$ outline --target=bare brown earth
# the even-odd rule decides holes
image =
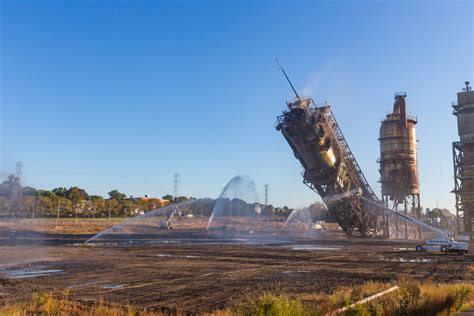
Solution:
[[[114,304],[131,304],[152,310],[170,310],[179,309],[193,313],[209,312],[231,306],[236,301],[253,292],[264,290],[280,291],[291,294],[310,294],[323,291],[328,292],[342,285],[355,285],[370,280],[394,283],[400,274],[437,282],[471,281],[474,268],[474,256],[417,253],[413,250],[417,242],[349,239],[338,233],[301,236],[297,234],[235,239],[206,233],[204,229],[189,227],[185,229],[160,230],[131,238],[137,243],[129,244],[125,236],[121,236],[120,243],[86,245],[80,244],[90,236],[59,233],[39,234],[20,230],[15,241],[9,240],[9,231],[0,230],[0,303],[16,302],[30,299],[33,292],[45,291],[60,294],[68,289],[70,298],[87,303],[103,299]],[[26,278],[13,278],[12,273],[37,271],[62,270],[48,275]]]

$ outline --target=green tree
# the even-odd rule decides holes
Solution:
[[[121,207],[121,215],[125,217],[131,216],[136,214],[138,209],[137,205],[130,199],[124,199],[120,201]]]
[[[122,207],[122,206],[118,200],[114,199],[110,198],[112,199],[108,199],[106,205],[108,215],[110,211],[110,216],[114,217],[123,216],[123,213],[121,213]]]
[[[167,200],[171,203],[173,203],[173,196],[169,194],[165,195],[161,198],[164,200]]]
[[[87,192],[83,189],[74,186],[69,188],[66,193],[66,197],[73,202],[77,200],[89,200],[90,198]]]
[[[9,199],[5,197],[0,195],[0,217],[3,217],[7,216],[10,208]]]
[[[9,175],[7,179],[0,184],[0,196],[2,196],[8,198],[11,196],[13,188],[17,184],[15,175],[11,174],[12,175]]]
[[[107,212],[107,207],[105,199],[103,197],[94,195],[95,196],[90,196],[89,211],[90,214],[94,217],[99,216],[97,217],[105,216]]]
[[[71,187],[67,192],[66,197],[71,201],[73,206],[73,210],[77,218],[79,214],[84,213],[86,201],[89,200],[89,196],[86,191],[77,187]]]
[[[38,208],[38,202],[36,196],[23,196],[20,202],[21,203],[21,207],[20,208],[22,211],[22,213],[18,215],[28,217],[33,217],[31,218],[37,217],[42,214],[41,209]]]
[[[110,199],[121,200],[125,199],[126,197],[126,195],[122,193],[121,193],[117,190],[113,190],[107,193],[109,194]]]
[[[178,203],[184,202],[189,200],[189,198],[185,196],[179,196],[175,198],[175,202]]]
[[[68,190],[64,187],[57,187],[59,188],[55,188],[51,191],[59,197],[66,197],[67,195]]]
[[[273,215],[274,209],[273,205],[269,204],[271,205],[265,205],[262,210],[262,215],[269,216]]]
[[[28,196],[37,196],[39,191],[34,188],[28,186],[26,187],[22,187],[21,192],[23,197]]]
[[[74,215],[75,211],[72,203],[69,199],[61,197],[60,198],[59,196],[57,201],[54,205],[54,207],[51,211],[52,214],[58,215],[58,212],[60,217],[65,217]]]
[[[42,194],[38,196],[37,201],[37,205],[36,209],[37,209],[39,214],[46,215],[51,215],[54,210],[55,204],[53,198],[49,195]],[[54,197],[56,197],[53,193]]]

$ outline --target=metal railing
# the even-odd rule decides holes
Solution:
[[[362,171],[345,138],[330,108],[325,116],[328,121],[328,125],[330,128],[342,152],[343,159],[350,162],[350,164],[345,164],[350,168],[351,165],[355,170],[357,179],[361,182],[366,190],[370,195],[374,201],[380,202],[380,201],[370,186]]]

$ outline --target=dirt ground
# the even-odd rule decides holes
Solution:
[[[241,238],[227,239],[208,234],[203,229],[165,230],[147,237],[143,243],[82,244],[90,235],[53,234],[39,235],[20,231],[16,241],[9,240],[7,231],[0,232],[0,303],[16,302],[30,299],[33,292],[45,291],[59,294],[68,289],[70,298],[87,303],[102,299],[115,304],[131,304],[152,310],[170,310],[179,309],[193,313],[209,312],[228,307],[243,297],[257,291],[268,290],[284,292],[290,294],[309,294],[323,291],[329,292],[339,286],[359,284],[369,280],[388,282],[395,282],[399,274],[441,282],[471,281],[474,268],[474,256],[416,253],[414,247],[417,242],[350,239],[338,234],[295,236],[270,236],[249,239]]]

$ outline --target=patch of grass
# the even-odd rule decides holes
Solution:
[[[54,218],[21,219],[9,220],[5,220],[0,221],[0,229],[11,230],[19,230],[17,231],[25,230],[46,233],[80,234],[94,234],[111,227],[117,225],[125,219],[121,217],[119,218],[77,218],[79,219],[71,218],[62,218],[58,219]]]
[[[474,273],[474,265],[469,265],[464,269],[463,278],[463,279],[467,280],[471,280]]]
[[[232,314],[242,316],[297,316],[308,315],[308,311],[304,307],[301,301],[296,298],[291,298],[283,294],[275,294],[268,292],[264,292],[259,295],[253,296],[249,296],[244,300],[236,305],[232,313]]]
[[[437,314],[448,315],[453,312],[459,311],[465,304],[470,304],[473,299],[474,286],[470,284],[433,284],[432,282],[420,283],[409,279],[401,288],[400,293],[404,300],[405,304],[402,311],[406,313],[406,315],[435,315]]]
[[[407,278],[399,278],[398,283],[399,289],[364,304],[359,305],[346,311],[345,315],[371,316],[392,315],[448,315],[471,305],[474,301],[474,285],[468,284],[437,284],[430,282],[422,282]],[[354,287],[341,287],[330,293],[318,293],[295,296],[290,296],[279,291],[272,292],[266,291],[244,295],[243,299],[235,303],[231,309],[217,311],[206,315],[213,316],[228,316],[232,315],[245,316],[283,316],[324,315],[391,287],[392,283],[368,282],[362,285]],[[154,311],[141,310],[135,306],[128,304],[121,306],[112,305],[100,300],[96,303],[87,305],[70,299],[69,294],[66,290],[60,296],[47,293],[37,293],[33,294],[31,301],[26,303],[0,306],[0,316],[7,315],[47,315],[130,316],[141,315],[145,316],[154,315],[186,315],[186,312],[180,310]]]
[[[154,312],[140,311],[134,306],[130,304],[126,304],[125,306],[112,306],[106,303],[102,300],[95,304],[89,305],[85,305],[73,300],[68,299],[69,293],[64,291],[61,298],[57,298],[51,294],[42,292],[33,294],[30,302],[20,304],[11,304],[0,306],[0,316],[9,315],[13,316],[34,315],[50,316],[57,315],[75,315],[80,316],[84,315],[91,316],[132,316],[141,315],[145,316],[154,315],[166,315],[160,312]],[[172,315],[182,315],[179,313],[175,313]]]
[[[399,289],[364,304],[358,305],[346,311],[344,315],[374,316],[385,315],[448,315],[472,304],[474,299],[474,286],[470,284],[435,284],[431,282],[422,282],[406,278],[400,278],[398,282]],[[376,282],[368,282],[362,285],[352,288],[345,286],[327,294],[323,293],[302,295],[293,298],[283,294],[274,294],[267,292],[251,297],[235,306],[234,313],[238,315],[282,316],[291,315],[325,315],[330,312],[351,304],[389,288],[392,284]]]

